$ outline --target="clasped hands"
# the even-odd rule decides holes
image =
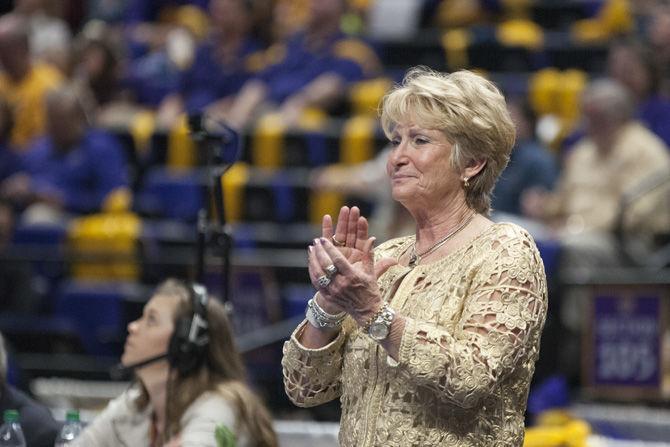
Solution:
[[[316,299],[320,307],[329,314],[348,313],[362,327],[382,306],[382,299],[376,280],[393,265],[398,261],[388,258],[379,260],[375,263],[373,253],[375,238],[369,236],[367,219],[361,215],[358,207],[351,208],[344,206],[339,213],[336,227],[334,229],[331,215],[324,215],[322,223],[322,236],[314,240],[308,249],[308,266],[311,282],[319,292]]]

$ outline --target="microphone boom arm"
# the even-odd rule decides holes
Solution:
[[[222,178],[225,173],[240,156],[241,149],[240,138],[236,131],[220,122],[214,123],[221,129],[218,133],[209,132],[205,127],[205,117],[200,114],[188,116],[188,122],[194,140],[207,163],[208,177],[208,202],[206,208],[201,209],[198,215],[198,229],[195,280],[204,283],[206,249],[208,242],[212,243],[216,253],[221,259],[221,299],[223,303],[229,302],[231,285],[230,276],[230,253],[232,246],[232,237],[227,230]]]

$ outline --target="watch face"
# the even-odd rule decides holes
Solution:
[[[389,330],[388,326],[382,322],[375,322],[370,326],[369,330],[369,334],[372,339],[378,341],[384,340],[388,336]]]

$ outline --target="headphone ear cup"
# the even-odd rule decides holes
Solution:
[[[192,320],[184,318],[180,318],[177,322],[168,347],[168,360],[172,368],[177,369],[181,376],[185,376],[192,372],[205,360],[207,349],[207,344],[201,346],[189,339],[189,334],[191,330]]]
[[[172,336],[170,340],[168,351],[168,360],[171,366],[179,371],[182,376],[194,367],[194,359],[196,359],[192,343],[188,339],[190,328],[190,320],[181,317],[177,322]]]
[[[209,339],[208,334],[208,326],[206,309],[207,303],[207,292],[203,285],[193,285],[190,289],[193,311],[191,318],[181,317],[176,321],[173,333],[168,346],[168,360],[171,367],[178,370],[180,375],[185,376],[189,374],[201,365],[206,359]],[[190,336],[193,331],[193,337]]]

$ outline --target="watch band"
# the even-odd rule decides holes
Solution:
[[[388,304],[385,302],[383,302],[382,305],[377,312],[370,317],[362,327],[361,327],[363,332],[367,334],[371,325],[376,321],[383,312],[385,308],[388,308]]]
[[[373,340],[378,343],[386,340],[390,332],[391,326],[395,316],[395,311],[385,303],[375,319],[368,328],[367,335]]]

